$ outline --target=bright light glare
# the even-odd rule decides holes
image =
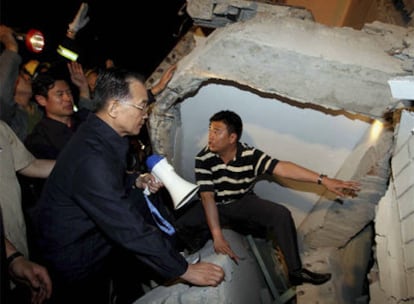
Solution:
[[[375,142],[378,138],[383,128],[383,123],[378,120],[375,120],[371,126],[370,136],[370,140],[371,142]]]
[[[29,50],[34,53],[38,53],[42,52],[43,49],[45,44],[43,33],[38,30],[34,29],[30,29],[26,35],[26,40],[25,38],[26,45]]]

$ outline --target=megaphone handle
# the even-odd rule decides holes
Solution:
[[[147,195],[144,195],[146,201],[151,213],[154,220],[157,225],[162,231],[171,236],[175,233],[175,229],[166,219],[162,217],[158,210],[152,203],[149,199]]]

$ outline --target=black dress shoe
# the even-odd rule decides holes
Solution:
[[[289,273],[289,277],[290,283],[294,286],[300,285],[304,283],[309,283],[315,285],[319,285],[324,283],[330,280],[331,278],[331,274],[329,273],[318,273],[312,272],[304,268],[301,269],[296,271],[294,271]]]

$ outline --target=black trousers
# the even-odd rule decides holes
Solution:
[[[218,205],[219,215],[221,226],[228,228],[243,234],[251,234],[254,236],[268,238],[276,242],[283,254],[289,271],[297,270],[302,267],[298,248],[296,227],[293,219],[290,210],[281,205],[261,198],[254,194],[247,194],[241,199],[229,204],[223,205]],[[187,208],[177,215],[176,225],[179,232],[184,234],[188,233],[202,235],[208,228],[204,211],[201,201],[195,201]],[[191,248],[191,241],[188,236],[181,236],[189,245]]]
[[[99,304],[105,304],[109,303],[110,277],[105,271],[91,275],[85,279],[74,282],[69,282],[59,279],[51,273],[53,288],[51,300],[46,301],[47,304],[71,304],[75,303],[84,304],[94,303]]]

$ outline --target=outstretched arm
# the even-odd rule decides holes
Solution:
[[[78,31],[84,27],[89,21],[89,17],[87,16],[88,10],[88,5],[86,2],[82,2],[78,11],[71,23],[68,25],[67,36],[69,38],[74,40]]]
[[[274,170],[272,174],[279,176],[295,180],[297,181],[312,182],[324,185],[328,190],[332,192],[341,197],[348,195],[350,193],[354,193],[360,191],[360,183],[355,181],[345,181],[328,177],[324,175],[300,166],[292,162],[286,161],[279,161]]]
[[[20,174],[30,177],[45,178],[47,178],[52,170],[54,166],[56,161],[55,160],[39,159],[35,159],[31,164],[24,168],[20,170],[19,171]]]

